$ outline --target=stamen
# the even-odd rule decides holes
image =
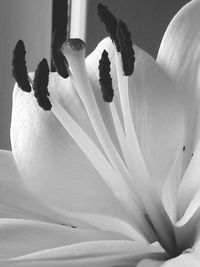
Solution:
[[[104,50],[102,54],[101,58],[99,61],[99,80],[101,88],[103,98],[105,102],[112,102],[114,94],[113,88],[112,85],[112,79],[110,75],[110,61],[108,57],[108,54],[106,50]]]
[[[57,118],[74,140],[88,158],[93,165],[108,185],[111,190],[115,196],[128,213],[129,215],[131,212],[132,216],[131,217],[136,228],[151,242],[155,241],[155,236],[152,230],[146,221],[142,211],[138,206],[137,202],[135,202],[133,198],[132,193],[129,187],[124,181],[121,176],[120,173],[113,168],[107,159],[80,126],[76,122],[69,113],[64,110],[57,100],[56,95],[52,89],[51,95],[52,107],[52,111]]]
[[[113,42],[115,43],[117,51],[120,52],[120,47],[119,42],[117,36],[117,32],[118,22],[115,16],[109,11],[107,7],[99,3],[97,7],[97,14],[101,22],[105,24],[106,30],[110,37]]]
[[[62,44],[62,40],[60,40],[60,34],[59,36],[58,32],[54,32],[52,40],[51,48],[52,50],[52,57],[54,65],[56,69],[56,70],[60,76],[64,78],[68,78],[69,75],[67,70],[68,68],[68,63],[66,59],[60,50],[63,43]]]
[[[50,110],[51,110],[52,106],[50,101],[49,99],[49,95],[50,95],[47,88],[48,87],[49,77],[49,68],[48,63],[46,59],[43,59],[38,65],[36,70],[35,73],[33,84],[34,95],[36,98],[38,103],[45,111]]]
[[[124,178],[130,175],[127,170],[124,163],[121,159],[109,136],[97,105],[94,95],[87,73],[85,63],[85,53],[84,49],[80,50],[74,50],[67,46],[64,49],[64,53],[68,60],[71,72],[70,71],[70,76],[74,85],[80,97],[83,102],[96,134],[109,159],[112,163],[115,168],[118,169]]]
[[[18,84],[18,85],[23,91],[27,92],[31,92],[31,86],[29,82],[29,78],[26,65],[25,55],[26,53],[25,46],[22,40],[19,40],[16,45],[13,52],[12,67],[12,74]]]
[[[70,69],[70,77],[74,86],[83,102],[88,115],[95,132],[106,154],[112,165],[116,171],[120,172],[121,176],[129,183],[130,179],[131,179],[130,174],[127,169],[123,161],[119,155],[116,149],[111,140],[101,116],[92,88],[90,83],[86,69],[85,62],[85,53],[84,49],[78,50],[74,50],[67,46],[64,49],[64,53],[66,56],[69,63]]]
[[[133,73],[134,69],[135,58],[135,54],[132,43],[131,36],[131,35],[125,23],[121,21],[120,20],[118,25],[117,32],[117,33],[120,46],[120,50],[122,58],[123,69],[124,73],[125,76],[129,76]]]
[[[142,165],[136,166],[138,162],[137,159],[137,153],[132,146],[134,157],[136,160],[132,169],[134,172],[131,174],[125,165],[118,153],[110,138],[103,121],[89,80],[85,64],[85,49],[75,50],[68,46],[64,46],[64,52],[70,65],[70,77],[74,86],[82,100],[95,132],[111,164],[114,169],[134,192],[136,197],[140,196],[149,215],[161,238],[163,246],[168,248],[169,244],[169,250],[174,248],[175,244],[172,226],[166,213],[161,205],[160,200],[157,193],[153,187],[148,174]],[[128,209],[132,216],[134,212],[131,207],[134,203],[126,201],[126,210]],[[130,184],[131,176],[133,180],[132,184]],[[146,189],[144,195],[144,187]],[[144,162],[139,161],[140,164]],[[153,190],[149,190],[150,187]]]
[[[166,212],[161,204],[156,188],[153,187],[146,164],[144,160],[132,118],[130,106],[129,97],[128,77],[123,76],[120,61],[120,55],[116,51],[115,58],[117,63],[116,64],[117,75],[119,87],[120,98],[122,106],[122,111],[124,120],[125,132],[127,140],[129,156],[129,160],[127,161],[129,170],[132,175],[132,185],[137,186],[138,193],[140,195],[147,212],[153,224],[157,231],[158,237],[160,242],[167,251],[169,251],[177,245],[174,239],[173,229],[172,224]]]

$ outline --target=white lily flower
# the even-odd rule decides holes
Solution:
[[[38,91],[25,92],[16,84],[14,90],[11,129],[11,137],[12,151],[0,151],[0,267],[45,267],[97,266],[178,267],[200,266],[200,213],[199,120],[199,73],[200,7],[200,1],[196,0],[189,3],[177,14],[170,24],[164,36],[158,55],[157,62],[134,44],[135,60],[134,73],[126,77],[123,72],[121,55],[109,37],[100,42],[94,52],[85,59],[85,47],[79,39],[72,40],[62,49],[68,63],[70,77],[65,79],[55,73],[50,74],[48,87],[49,93],[46,112],[40,107],[34,95]],[[114,95],[101,88],[104,83],[99,76],[99,63],[103,53],[103,60],[111,61],[111,73]]]

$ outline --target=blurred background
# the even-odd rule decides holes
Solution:
[[[0,149],[10,149],[10,138],[9,133],[12,103],[12,92],[14,84],[14,80],[12,76],[12,52],[16,43],[20,38],[24,41],[27,53],[26,58],[28,71],[34,71],[40,60],[45,57],[50,63],[50,47],[52,31],[53,27],[58,27],[62,20],[58,20],[63,16],[57,8],[57,13],[53,12],[62,0],[0,0],[0,31],[1,35],[0,42],[0,133]],[[189,2],[188,0],[87,0],[63,0],[67,2],[68,9],[66,16],[68,23],[68,33],[70,25],[69,21],[71,16],[72,37],[76,36],[84,38],[87,44],[87,53],[89,53],[95,48],[97,44],[106,34],[103,26],[98,20],[96,14],[96,5],[100,2],[108,6],[113,13],[119,18],[126,22],[132,33],[132,38],[135,43],[154,57],[156,56],[161,40],[167,26],[172,18],[182,6]],[[59,23],[54,24],[55,20]]]

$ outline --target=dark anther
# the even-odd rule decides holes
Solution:
[[[99,3],[97,7],[97,14],[101,22],[103,22],[106,28],[106,30],[110,37],[113,42],[115,43],[117,51],[120,52],[120,48],[119,43],[117,36],[117,32],[118,22],[115,16],[109,11],[107,7]]]
[[[185,151],[185,146],[183,146],[183,151]]]
[[[31,86],[29,82],[29,79],[26,64],[25,55],[26,53],[25,46],[22,40],[19,40],[16,45],[13,52],[12,67],[12,74],[16,81],[18,85],[23,91],[27,92],[31,92]]]
[[[61,77],[66,78],[69,76],[68,71],[68,63],[66,59],[62,53],[61,50],[62,44],[63,46],[63,42],[60,38],[60,36],[59,32],[54,32],[51,45],[52,55],[52,57],[53,63],[55,67],[57,72]]]
[[[106,50],[104,50],[102,54],[101,58],[99,61],[99,80],[101,88],[103,98],[105,102],[112,102],[114,94],[113,88],[112,85],[112,79],[110,75],[110,61],[108,57],[108,54]]]
[[[129,76],[133,73],[134,69],[135,58],[135,54],[132,43],[131,39],[131,35],[127,28],[126,24],[124,22],[120,21],[119,21],[117,33],[118,33],[118,37],[122,59],[123,68],[124,74],[125,76]]]
[[[49,68],[48,63],[46,59],[43,59],[38,65],[36,70],[35,73],[33,84],[34,95],[36,98],[39,105],[45,110],[51,110],[52,105],[49,99],[49,95],[50,95],[47,88],[48,87],[49,77]]]

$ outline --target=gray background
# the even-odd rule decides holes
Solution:
[[[90,44],[88,50],[94,49],[97,42],[106,35],[103,25],[99,22],[96,16],[96,5],[100,2],[108,7],[117,18],[123,20],[127,25],[132,34],[132,41],[150,54],[155,57],[157,53],[161,39],[166,28],[170,21],[180,8],[190,0],[100,0],[88,0],[89,5],[88,12],[88,20],[87,27],[88,33],[87,38]]]
[[[12,51],[18,39],[23,39],[25,43],[27,52],[27,65],[29,71],[33,71],[40,60],[44,57],[49,59],[50,53],[51,19],[51,12],[52,0],[0,0],[0,31],[1,35],[0,40],[0,115],[0,149],[10,149],[9,133],[12,97],[12,92],[14,81],[11,75],[11,69]],[[102,0],[101,2],[106,4],[117,16],[125,21],[130,28],[133,36],[133,40],[135,43],[155,57],[163,34],[169,22],[175,13],[188,1],[186,0]],[[89,53],[105,35],[104,28],[98,20],[96,16],[96,4],[100,1],[92,0],[88,0],[87,33],[87,48]]]
[[[0,149],[9,149],[10,147],[9,134],[12,98],[12,92],[14,84],[14,79],[12,78],[11,71],[12,52],[16,43],[19,39],[23,39],[26,47],[27,55],[27,66],[29,71],[34,71],[39,61],[44,57],[49,58],[50,52],[50,48],[51,16],[51,0],[0,0],[0,77]]]

